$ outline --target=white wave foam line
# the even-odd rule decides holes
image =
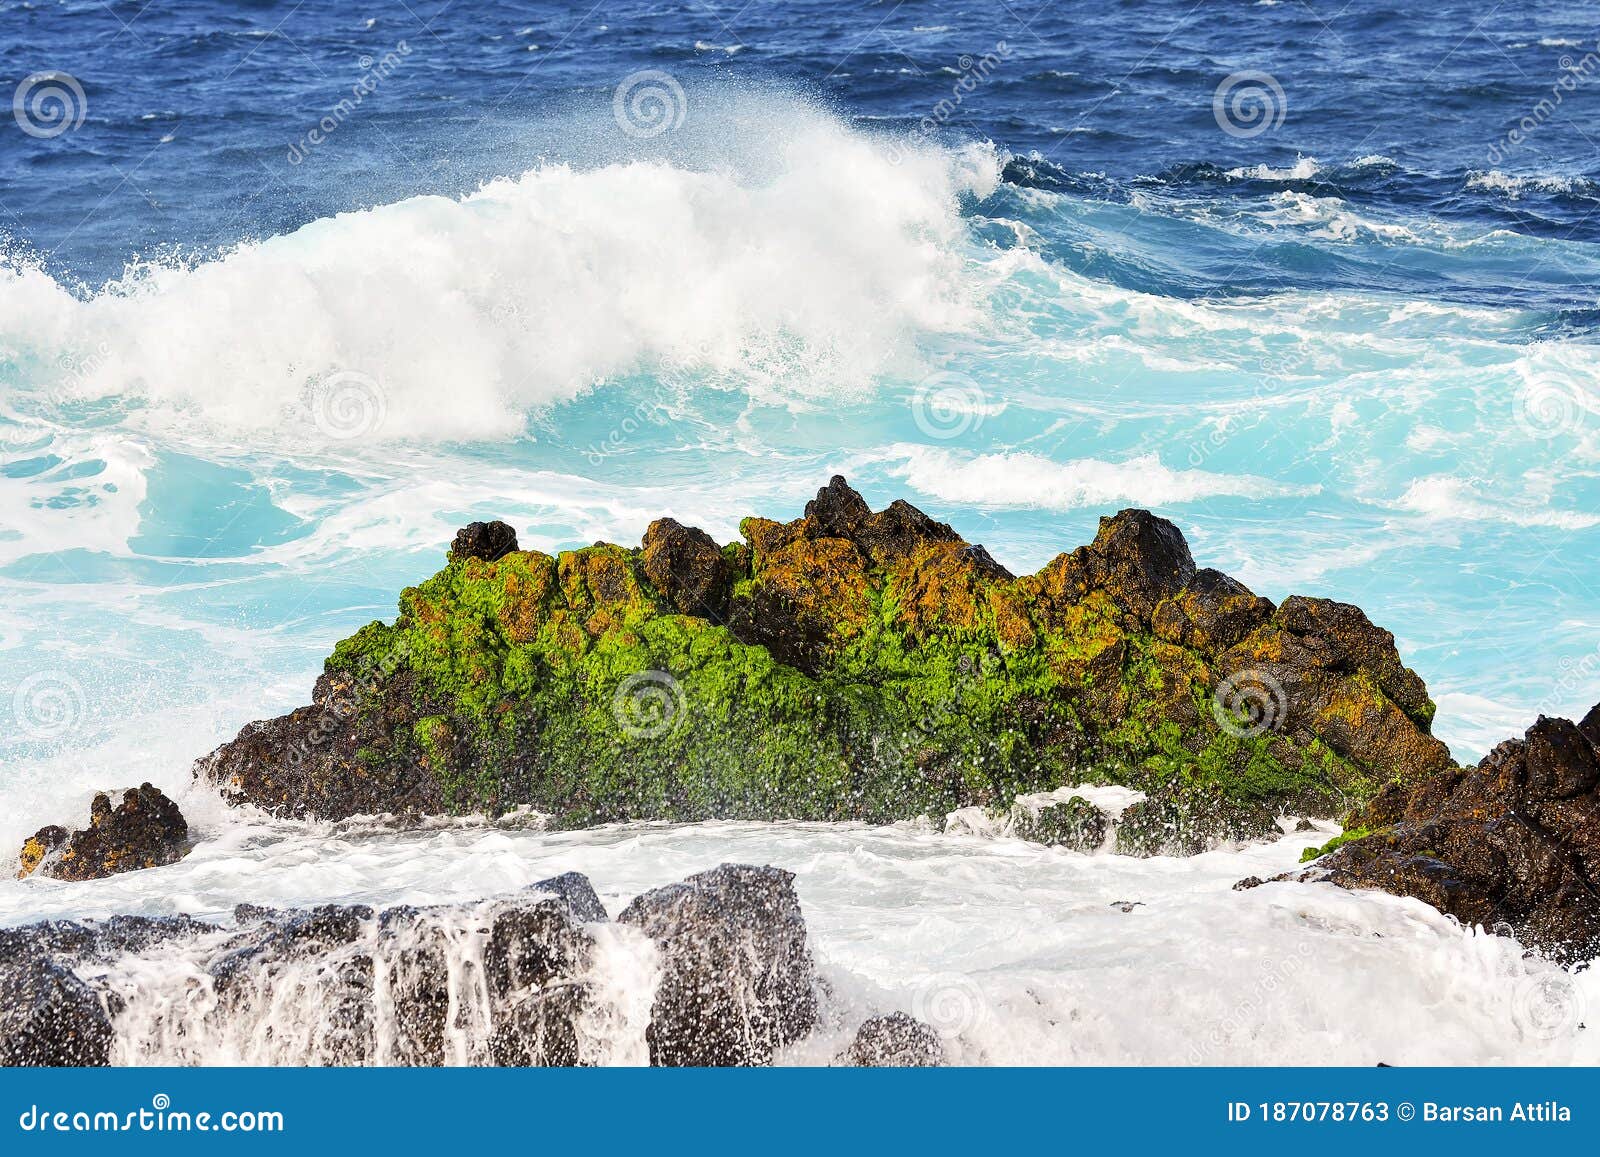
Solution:
[[[61,458],[60,464],[0,488],[0,564],[43,550],[61,550],[65,543],[82,550],[127,555],[129,539],[139,531],[139,509],[147,494],[147,473],[155,458],[146,447],[114,433],[52,436],[43,446],[0,454],[0,462],[14,466],[29,459],[51,457]]]
[[[1535,525],[1564,530],[1581,530],[1600,525],[1600,515],[1550,509],[1546,505],[1520,502],[1505,494],[1483,495],[1464,480],[1444,475],[1435,475],[1415,480],[1393,504],[1398,509],[1445,519],[1475,522],[1500,522],[1518,526]]]
[[[1238,167],[1227,171],[1225,175],[1231,179],[1249,179],[1269,181],[1309,180],[1321,172],[1321,167],[1314,157],[1298,157],[1295,165],[1284,168],[1275,169],[1264,163],[1246,167]]]
[[[988,453],[964,458],[949,450],[899,443],[879,461],[890,463],[889,472],[920,492],[945,501],[977,505],[1066,510],[1119,503],[1164,506],[1216,497],[1261,499],[1315,495],[1320,488],[1279,483],[1255,476],[1219,474],[1197,469],[1172,470],[1154,454],[1139,455],[1118,463],[1089,458],[1060,463],[1031,452]]]
[[[1499,193],[1510,199],[1517,199],[1530,190],[1551,193],[1566,193],[1593,192],[1595,183],[1583,177],[1568,175],[1525,175],[1509,174],[1500,170],[1492,169],[1487,171],[1475,171],[1468,174],[1465,187]]]
[[[1596,1045],[1577,1017],[1545,1033],[1518,1010],[1530,984],[1560,976],[1512,940],[1469,931],[1417,901],[1320,885],[1274,884],[1238,893],[1234,881],[1287,871],[1325,832],[1288,834],[1276,842],[1182,859],[1084,855],[1012,841],[949,837],[907,825],[738,824],[642,825],[573,832],[507,831],[486,827],[329,837],[301,824],[263,828],[241,823],[174,866],[81,884],[0,879],[0,924],[125,912],[188,913],[222,921],[240,900],[277,907],[319,903],[426,904],[479,901],[572,869],[589,875],[612,913],[638,893],[723,861],[778,864],[795,870],[810,943],[829,986],[829,1025],[785,1053],[788,1062],[829,1063],[867,1016],[898,1010],[920,1016],[940,1032],[952,1063],[1262,1064],[1594,1063]],[[585,1026],[597,1061],[636,1061],[652,963],[636,941],[613,945],[595,982],[618,1014]],[[1568,978],[1577,1011],[1595,1008],[1600,991],[1592,970]]]
[[[1271,197],[1274,208],[1259,215],[1265,223],[1311,226],[1310,236],[1333,241],[1352,241],[1368,236],[1387,241],[1396,241],[1414,244],[1426,244],[1425,239],[1412,229],[1397,224],[1374,221],[1355,212],[1340,198],[1314,196],[1286,190]]]
[[[290,420],[299,432],[355,421],[362,435],[465,439],[517,431],[528,409],[578,396],[601,379],[643,368],[740,375],[757,391],[775,398],[848,389],[887,371],[917,369],[916,339],[923,334],[962,331],[978,324],[959,198],[994,188],[999,170],[993,150],[893,149],[799,106],[762,179],[642,162],[583,171],[556,164],[492,182],[460,201],[431,195],[315,222],[292,234],[242,246],[202,265],[139,267],[84,302],[35,269],[0,263],[0,351],[76,397],[131,395],[187,410],[225,428],[270,429]],[[349,403],[365,404],[376,420],[340,412]]]

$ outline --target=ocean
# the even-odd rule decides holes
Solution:
[[[1584,1061],[1600,1059],[1576,1028],[1596,982],[1563,975],[1558,1017],[1517,1015],[1554,975],[1508,940],[1462,929],[1416,902],[1301,884],[1230,893],[1239,877],[1285,870],[1333,830],[1184,860],[1137,861],[915,829],[771,825],[632,826],[558,835],[469,825],[424,832],[288,824],[230,812],[190,785],[190,763],[246,724],[303,703],[332,643],[393,610],[399,589],[435,571],[457,526],[501,517],[541,551],[638,538],[662,514],[733,541],[741,516],[791,517],[836,472],[879,507],[903,496],[1022,574],[1092,537],[1100,515],[1143,505],[1183,527],[1196,557],[1277,600],[1295,592],[1354,602],[1389,630],[1439,703],[1434,731],[1467,761],[1546,714],[1578,717],[1600,697],[1600,610],[1591,575],[1600,540],[1600,149],[1600,24],[1591,5],[1232,3],[717,3],[246,5],[2,1],[0,22],[0,279],[0,864],[40,825],[82,820],[93,791],[151,781],[179,795],[204,843],[181,865],[92,884],[0,880],[0,923],[121,911],[224,913],[236,902],[405,902],[482,895],[575,867],[591,872],[608,903],[729,858],[756,858],[794,869],[821,960],[845,1001],[955,1006],[965,1060],[1014,1063]]]

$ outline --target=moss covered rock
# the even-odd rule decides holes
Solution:
[[[286,815],[336,818],[366,812],[498,812],[528,804],[565,826],[640,819],[772,818],[886,821],[977,806],[1006,809],[1018,795],[1089,783],[1119,783],[1182,805],[1337,816],[1394,781],[1410,783],[1451,765],[1446,748],[1428,733],[1433,706],[1384,633],[1352,606],[1295,598],[1278,607],[1217,572],[1198,569],[1175,525],[1139,509],[1104,518],[1093,543],[1061,555],[1036,575],[1017,577],[950,528],[900,500],[878,513],[838,477],[790,523],[749,517],[730,546],[666,518],[653,524],[639,550],[604,544],[551,556],[502,548],[508,535],[475,533],[439,573],[402,593],[398,619],[370,624],[336,646],[307,708],[248,728],[196,766],[234,799]]]

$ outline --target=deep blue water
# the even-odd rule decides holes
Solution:
[[[1441,701],[1437,730],[1467,757],[1547,711],[1578,712],[1600,697],[1600,610],[1591,579],[1600,533],[1600,397],[1595,394],[1600,275],[1600,13],[1585,4],[1176,4],[652,4],[581,5],[0,3],[0,93],[65,92],[65,124],[24,103],[0,128],[0,708],[14,717],[0,738],[0,812],[54,789],[138,774],[181,783],[188,759],[249,720],[302,699],[330,642],[391,607],[398,587],[431,571],[456,523],[502,515],[541,548],[636,536],[663,511],[731,537],[741,513],[791,514],[836,469],[878,502],[909,496],[1022,570],[1088,539],[1101,513],[1147,504],[1183,525],[1198,555],[1277,598],[1298,590],[1356,601],[1390,628]],[[1266,97],[1230,112],[1218,89]]]
[[[0,210],[13,237],[50,254],[51,269],[97,283],[134,256],[282,234],[316,219],[425,192],[457,194],[550,156],[616,146],[564,133],[561,109],[608,98],[621,78],[641,69],[663,69],[688,86],[784,85],[826,102],[847,122],[914,127],[950,96],[962,64],[1007,47],[1004,63],[939,126],[948,137],[990,139],[1019,157],[1007,178],[1115,206],[1141,195],[1169,205],[1204,203],[1243,212],[1276,192],[1338,197],[1353,207],[1560,240],[1595,241],[1600,157],[1595,141],[1600,79],[1582,61],[1595,47],[1600,14],[1581,3],[1391,5],[1368,3],[831,3],[367,4],[342,9],[284,3],[158,5],[86,2],[0,4],[0,73],[9,88],[28,74],[60,69],[81,82],[88,110],[81,128],[45,144],[9,139],[0,160]],[[1339,284],[1573,311],[1569,323],[1587,328],[1595,305],[1592,270],[1518,269],[1462,280],[1443,268],[1350,267],[1282,244],[1244,265],[1239,254],[1198,243],[1120,276],[1140,288],[1200,295]],[[1227,75],[1252,69],[1277,78],[1284,96],[1282,125],[1250,139],[1219,132],[1212,96]],[[306,165],[291,164],[289,150],[365,72],[404,42],[410,54]],[[1520,147],[1505,138],[1567,75],[1583,78]],[[1227,175],[1237,168],[1291,169],[1304,156],[1322,162],[1313,176],[1265,182]],[[1472,178],[1496,170],[1535,179],[1517,188],[1474,186]]]

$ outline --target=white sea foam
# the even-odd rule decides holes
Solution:
[[[1222,496],[1264,499],[1316,493],[1316,488],[1275,482],[1251,475],[1222,475],[1198,469],[1171,469],[1154,454],[1138,455],[1117,463],[1093,458],[1060,463],[1028,451],[961,456],[957,452],[924,446],[897,445],[884,454],[892,472],[915,490],[948,501],[984,506],[1017,507],[1063,510],[1128,503],[1158,506]]]
[[[1563,530],[1580,530],[1600,525],[1600,514],[1554,509],[1543,503],[1522,502],[1504,493],[1487,494],[1471,482],[1450,476],[1437,475],[1416,479],[1394,503],[1399,509],[1454,520],[1504,522],[1514,525],[1551,527]]]
[[[1227,171],[1226,176],[1233,179],[1249,179],[1280,182],[1309,180],[1321,172],[1321,167],[1314,157],[1298,157],[1294,165],[1282,168],[1273,168],[1263,162],[1253,166],[1237,167]]]
[[[1495,169],[1469,173],[1465,187],[1499,193],[1510,199],[1517,199],[1529,191],[1569,194],[1578,193],[1593,193],[1595,183],[1581,176],[1567,175],[1511,174]]]
[[[1422,243],[1424,239],[1412,228],[1394,223],[1380,221],[1358,214],[1339,198],[1314,196],[1286,190],[1272,197],[1273,208],[1258,215],[1266,223],[1309,227],[1310,236],[1342,242],[1374,238],[1392,242]]]
[[[1182,859],[1086,855],[1009,840],[945,835],[916,826],[769,824],[644,825],[559,834],[459,827],[423,832],[332,835],[323,828],[241,822],[239,835],[199,847],[184,864],[71,887],[39,882],[0,882],[0,920],[121,911],[188,913],[223,920],[239,899],[274,905],[473,902],[571,869],[588,873],[613,914],[636,894],[723,861],[778,864],[793,869],[814,952],[831,991],[821,1032],[785,1052],[788,1063],[828,1063],[866,1016],[900,1009],[922,1017],[940,1032],[951,1061],[970,1064],[1593,1063],[1600,1055],[1574,1018],[1549,1031],[1518,1013],[1529,986],[1548,979],[1585,1010],[1600,998],[1594,970],[1573,977],[1523,953],[1516,942],[1467,930],[1416,901],[1319,885],[1279,884],[1233,892],[1236,879],[1284,872],[1328,832],[1295,833],[1273,843]],[[315,1034],[325,1010],[286,974],[264,995],[281,1004],[282,1048],[248,1032],[252,1016],[277,1016],[268,1006],[207,1030],[198,1019],[208,990],[181,949],[115,969],[128,1000],[118,1056],[207,1063],[290,1060],[296,1035]],[[612,1064],[638,1061],[652,962],[647,947],[621,930],[600,956],[596,1016],[582,1026],[586,1056]],[[482,1044],[470,1017],[453,1034],[451,1060],[473,1060]],[[164,1006],[160,994],[188,991],[193,1008]],[[465,940],[451,949],[466,959],[478,950]]]

